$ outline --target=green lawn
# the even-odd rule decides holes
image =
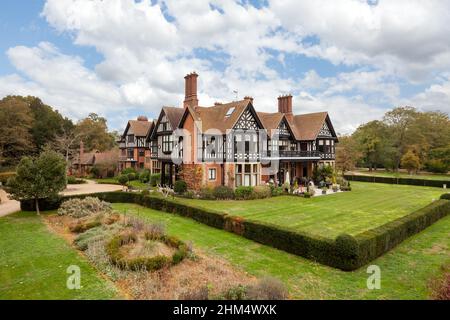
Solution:
[[[372,262],[381,268],[381,290],[367,290],[366,283],[368,275],[365,267],[353,272],[345,272],[315,263],[311,261],[267,246],[261,245],[237,235],[213,228],[186,218],[141,207],[136,205],[124,204],[114,204],[114,209],[142,217],[152,222],[161,222],[165,224],[169,233],[176,235],[186,241],[192,241],[195,248],[199,248],[207,253],[223,257],[238,267],[255,276],[271,275],[280,279],[288,286],[292,298],[299,299],[428,299],[430,292],[427,286],[429,280],[441,274],[441,265],[450,263],[450,216],[439,221],[424,231],[408,239],[388,253]]]
[[[369,172],[368,169],[359,169],[361,170],[356,170],[351,173],[373,176],[403,178],[425,179],[428,180],[445,180],[450,182],[450,174],[443,174],[423,173],[419,173],[415,175],[409,175],[408,173],[404,172],[396,173],[383,170],[380,170]]]
[[[439,197],[445,191],[437,188],[353,182],[351,183],[353,191],[308,199],[299,197],[283,196],[261,200],[243,201],[214,201],[178,198],[174,201],[182,202],[191,205],[259,221],[269,222],[280,226],[332,238],[344,233],[354,235],[381,225],[410,213],[427,205]]]
[[[67,244],[65,240],[50,232],[42,220],[33,213],[18,213],[0,219],[0,300],[19,299],[110,299],[118,297],[117,291],[112,283],[102,278],[96,270],[74,249]],[[81,272],[81,290],[68,290],[66,284],[69,274],[66,273],[67,268],[72,265],[80,266]]]

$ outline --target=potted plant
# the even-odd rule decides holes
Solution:
[[[327,189],[328,191],[327,187],[323,187],[322,190],[322,194],[325,195],[327,194]]]

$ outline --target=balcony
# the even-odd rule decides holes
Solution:
[[[281,150],[279,151],[267,151],[267,155],[264,155],[262,158],[266,160],[319,160],[323,159],[322,157],[322,153],[318,151],[310,151],[288,150]]]
[[[138,161],[133,158],[131,158],[124,156],[120,156],[119,158],[119,162],[136,162]]]

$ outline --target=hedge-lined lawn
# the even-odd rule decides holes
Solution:
[[[170,233],[178,236],[185,241],[192,241],[195,248],[199,248],[210,254],[215,254],[228,260],[235,265],[256,276],[271,275],[284,281],[289,288],[292,298],[302,299],[429,299],[430,291],[427,284],[429,280],[440,275],[442,265],[450,263],[450,216],[439,221],[424,231],[408,239],[388,253],[371,263],[380,266],[382,274],[381,290],[372,291],[367,289],[366,284],[368,275],[365,267],[353,272],[343,272],[273,248],[259,244],[231,233],[213,228],[186,218],[129,204],[113,204],[114,208],[120,211],[146,218],[150,221],[164,223]]]
[[[176,200],[192,206],[200,207],[242,217],[249,219],[271,223],[284,227],[289,227],[299,231],[304,231],[326,237],[334,238],[340,234],[347,233],[354,235],[381,225],[410,213],[427,205],[440,196],[444,191],[438,188],[351,182],[353,191],[308,199],[298,197],[284,196],[261,200],[241,201],[214,201],[178,198]]]
[[[118,298],[118,294],[112,283],[102,278],[96,270],[74,249],[69,246],[65,240],[52,233],[43,222],[35,213],[18,213],[0,219],[0,300],[19,299],[106,299]],[[66,282],[69,275],[65,272],[70,265],[78,265],[81,270],[81,280],[82,290],[67,290]]]
[[[409,178],[418,179],[435,180],[439,180],[450,181],[450,174],[439,174],[425,173],[421,173],[414,175],[409,175],[408,173],[402,172],[398,173],[381,170],[369,172],[368,170],[357,170],[350,173],[351,174],[357,174],[371,176],[389,177],[396,178]]]

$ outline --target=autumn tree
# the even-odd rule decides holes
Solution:
[[[346,172],[354,169],[358,160],[361,156],[361,154],[358,150],[357,144],[355,140],[352,136],[341,136],[337,145],[336,150],[336,168],[344,174]]]
[[[7,190],[13,199],[18,200],[34,200],[36,211],[38,215],[40,214],[39,203],[39,199],[56,197],[59,193],[65,189],[66,185],[66,163],[60,154],[53,151],[42,152],[38,158],[23,157],[18,165],[16,175],[8,180],[7,185]]]
[[[107,121],[105,118],[101,117],[94,113],[91,113],[88,117],[78,122],[75,129],[75,133],[83,140],[86,150],[89,151],[96,150],[101,151],[105,151],[109,150],[115,146],[115,139],[114,135],[108,132]]]
[[[407,170],[409,174],[416,173],[420,168],[420,160],[418,156],[411,150],[409,150],[401,159],[401,166]]]

